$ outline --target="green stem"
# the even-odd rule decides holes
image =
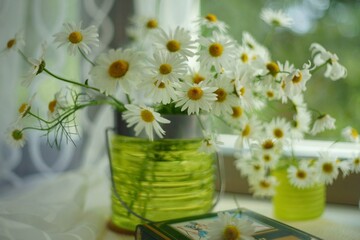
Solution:
[[[91,64],[93,66],[95,66],[95,63],[90,60],[80,48],[78,48],[79,51],[85,60]]]

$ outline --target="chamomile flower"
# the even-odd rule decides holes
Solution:
[[[55,93],[54,99],[51,100],[48,104],[48,117],[50,120],[57,119],[64,110],[69,106],[67,98],[67,93],[62,91],[57,91],[59,92]]]
[[[130,92],[132,87],[137,85],[136,79],[138,79],[139,74],[142,70],[142,58],[140,54],[131,49],[125,49],[127,50],[119,49],[111,49],[106,53],[101,54],[96,61],[96,65],[90,70],[90,76],[94,86],[98,88],[106,94],[114,94],[120,85],[122,89],[126,94]]]
[[[291,26],[293,22],[293,19],[286,14],[281,10],[276,11],[272,9],[266,8],[262,10],[260,14],[260,18],[269,25],[275,27],[283,27],[287,28]]]
[[[246,120],[241,122],[240,125],[241,130],[235,142],[235,147],[242,147],[244,143],[245,142],[249,142],[251,138],[252,139],[257,139],[260,137],[263,128],[261,123],[257,118],[256,116],[251,116],[250,118]]]
[[[336,120],[329,115],[328,114],[324,114],[320,116],[319,116],[314,123],[312,128],[310,132],[311,134],[316,135],[316,134],[321,132],[327,129],[335,129],[335,122]]]
[[[343,129],[341,133],[342,133],[342,135],[345,139],[349,141],[358,143],[359,141],[359,132],[354,128],[350,126],[347,126],[347,127]]]
[[[154,44],[157,48],[166,50],[170,53],[176,53],[186,58],[194,56],[196,48],[195,43],[196,42],[191,39],[190,31],[187,30],[183,28],[178,27],[173,31],[166,32],[162,29],[160,29],[158,34],[154,37],[155,39]]]
[[[150,97],[154,103],[158,103],[167,104],[177,99],[177,91],[175,85],[168,81],[164,81],[164,82],[160,81],[155,78],[147,81],[138,86],[140,87],[138,88],[144,88],[147,93],[148,93],[148,97]]]
[[[238,97],[233,93],[234,87],[232,83],[231,84],[231,79],[227,78],[222,74],[218,76],[218,78],[213,82],[212,86],[217,87],[217,89],[215,92],[217,98],[213,105],[212,110],[212,111],[215,115],[220,116],[224,114],[227,114],[232,113],[232,106],[236,105],[238,102]]]
[[[250,177],[252,178],[249,178],[250,183],[252,181],[256,181],[264,177],[266,173],[266,169],[262,161],[253,158],[253,156],[247,156],[243,154],[238,154],[240,155],[235,155],[236,159],[235,164],[236,168],[241,171],[240,172],[242,176]]]
[[[313,61],[316,66],[321,66],[326,63],[326,70],[324,74],[324,76],[329,78],[334,81],[339,79],[344,78],[347,76],[347,71],[345,67],[341,65],[338,61],[339,60],[337,55],[330,52],[325,49],[324,47],[317,43],[312,43],[310,47],[310,50],[313,57]]]
[[[131,26],[126,29],[127,34],[135,41],[141,41],[150,37],[152,37],[153,33],[158,32],[159,28],[159,22],[157,18],[153,16],[147,16],[137,15],[130,18],[130,20]]]
[[[216,32],[214,32],[212,36],[208,38],[202,37],[198,40],[202,46],[200,51],[198,60],[200,61],[202,67],[209,69],[213,68],[219,73],[223,71],[223,67],[226,67],[232,60],[236,58],[236,49],[233,40],[228,37],[224,35],[221,35]]]
[[[292,139],[302,139],[304,138],[304,134],[309,132],[311,120],[311,115],[307,110],[306,108],[301,107],[297,107],[296,109],[296,113],[293,118],[291,126],[290,134]]]
[[[348,160],[349,162],[350,168],[352,172],[356,173],[360,173],[360,154],[358,153],[356,154],[352,157],[352,158]]]
[[[198,84],[192,84],[185,82],[181,83],[181,87],[179,90],[179,97],[175,106],[176,107],[181,107],[181,111],[187,110],[187,112],[189,115],[193,113],[199,114],[200,110],[209,111],[211,110],[213,104],[216,100],[216,96],[215,92],[217,88],[215,87],[211,87],[207,86],[203,81]]]
[[[262,197],[266,197],[273,196],[275,193],[275,187],[279,184],[274,176],[267,176],[260,179],[257,179],[251,182],[250,185],[250,189],[254,194],[254,196]]]
[[[189,70],[189,74],[187,74],[184,78],[184,80],[192,84],[194,84],[192,83],[198,84],[203,81],[205,82],[209,82],[212,77],[210,72],[203,68],[196,69],[190,68]]]
[[[18,109],[19,119],[22,119],[23,118],[30,112],[32,103],[35,96],[35,93],[28,101],[21,104]]]
[[[265,125],[265,130],[268,136],[272,137],[278,140],[278,141],[282,141],[282,142],[289,138],[290,132],[290,127],[291,129],[289,122],[287,122],[285,118],[275,117],[277,118],[273,118],[270,123],[266,126]]]
[[[339,173],[338,164],[337,165],[338,160],[337,157],[327,152],[322,152],[319,157],[315,164],[316,171],[319,178],[319,181],[324,183],[327,184],[332,184],[333,180],[337,177]]]
[[[148,68],[149,70],[149,77],[154,78],[161,82],[169,81],[175,83],[179,82],[179,79],[183,77],[187,72],[187,63],[185,58],[183,57],[172,54],[164,50],[158,51],[153,54],[153,58],[150,59]]]
[[[306,84],[309,79],[310,81],[311,76],[309,68],[311,64],[304,64],[303,69],[296,69],[291,72],[285,79],[285,88],[284,90],[287,96],[295,96],[305,91],[306,89]]]
[[[24,146],[26,140],[25,135],[23,131],[23,129],[21,125],[18,124],[13,126],[7,130],[7,140],[8,144],[17,148],[20,148]]]
[[[209,132],[205,132],[203,133],[204,137],[202,141],[201,145],[198,150],[200,152],[209,153],[213,153],[218,151],[218,145],[222,144],[222,142],[218,141],[216,135],[213,134]]]
[[[14,37],[7,41],[6,46],[3,48],[2,52],[15,51],[21,49],[25,44],[23,32],[17,32]]]
[[[210,13],[205,16],[199,19],[198,21],[200,25],[200,26],[204,27],[208,29],[216,30],[222,33],[226,33],[228,28],[228,26],[225,22],[218,20],[217,16],[214,14],[213,14]]]
[[[59,43],[58,47],[65,45],[67,45],[67,50],[70,55],[75,55],[78,50],[79,50],[86,54],[89,54],[91,50],[91,46],[99,46],[99,36],[97,32],[97,28],[93,25],[86,28],[82,30],[82,24],[81,22],[77,24],[71,23],[63,23],[63,29],[61,32],[54,34],[54,41]]]
[[[27,59],[31,66],[31,67],[27,74],[23,76],[23,79],[21,84],[26,87],[29,87],[37,75],[43,72],[45,68],[46,64],[44,60],[44,57],[47,45],[45,41],[41,46],[41,50],[40,57],[37,59],[29,58]]]
[[[266,169],[267,168],[272,168],[276,166],[279,161],[280,157],[280,155],[278,152],[274,151],[262,150],[264,151],[255,151],[255,155],[257,159],[258,159],[262,162]]]
[[[297,166],[291,165],[287,170],[287,174],[290,184],[296,187],[301,188],[306,188],[311,186],[314,182],[314,177],[313,177],[315,173],[313,169],[309,166],[309,162],[306,160],[300,160],[299,165]]]
[[[251,59],[253,60],[257,60],[262,59],[262,61],[270,61],[270,54],[267,48],[257,42],[253,36],[248,32],[244,31],[242,37],[242,46],[247,48],[250,49],[251,53]]]
[[[159,113],[155,112],[153,108],[144,106],[139,106],[128,104],[124,107],[128,110],[123,113],[123,118],[127,123],[127,127],[131,127],[135,125],[134,129],[137,137],[144,129],[151,142],[154,138],[154,131],[158,137],[162,138],[165,132],[161,127],[159,123],[167,124],[171,122],[163,117],[161,117]]]
[[[208,232],[209,240],[254,240],[255,238],[251,236],[255,233],[255,228],[252,222],[246,218],[242,218],[231,215],[227,212],[219,212],[218,217],[215,221],[210,223]]]
[[[239,104],[231,106],[232,111],[228,114],[224,115],[224,119],[227,121],[230,126],[235,126],[239,125],[240,122],[240,125],[242,121],[246,121],[248,119],[246,114],[245,111],[245,110],[241,104]]]

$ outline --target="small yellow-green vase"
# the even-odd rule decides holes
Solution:
[[[273,198],[273,206],[274,216],[279,219],[284,220],[289,220],[293,221],[300,220],[307,220],[316,218],[322,216],[325,206],[325,184],[318,184],[313,186],[309,188],[302,189],[292,186],[289,182],[287,176],[286,170],[277,170],[273,174],[279,182],[279,184],[276,188],[276,192]]]

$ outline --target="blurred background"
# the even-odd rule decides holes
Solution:
[[[31,133],[28,137],[28,142],[22,150],[6,145],[6,131],[16,117],[18,106],[36,93],[36,100],[32,103],[39,109],[47,105],[60,85],[44,74],[29,88],[24,88],[20,83],[26,64],[16,53],[3,53],[3,47],[19,30],[23,31],[27,45],[24,50],[29,56],[38,57],[41,43],[46,40],[49,44],[53,43],[52,35],[60,30],[64,21],[83,22],[84,27],[93,24],[99,28],[101,47],[92,53],[92,58],[108,47],[115,48],[123,46],[129,41],[125,33],[130,17],[136,9],[152,12],[157,4],[163,4],[171,0],[80,0],[76,1],[68,0],[0,0],[0,52],[0,140],[0,196],[17,186],[22,186],[27,180],[39,175],[48,176],[89,164],[96,164],[105,156],[104,129],[112,124],[112,113],[110,108],[92,109],[85,111],[78,117],[80,137],[75,140],[75,144],[64,144],[60,151],[48,146],[46,139],[37,132]],[[230,26],[229,32],[240,42],[243,31],[249,31],[261,44],[268,35],[271,29],[259,17],[261,9],[265,7],[282,10],[294,18],[294,26],[290,29],[281,29],[272,34],[270,40],[266,45],[271,47],[272,58],[283,62],[287,59],[298,67],[308,60],[310,53],[309,48],[311,43],[318,42],[328,50],[338,55],[340,63],[348,69],[348,78],[335,82],[323,78],[323,71],[317,72],[307,86],[307,94],[308,104],[315,109],[320,109],[337,118],[337,129],[317,136],[321,139],[339,139],[341,130],[348,125],[360,129],[360,70],[358,66],[360,53],[360,0],[274,0],[270,1],[260,0],[202,0],[200,4],[200,15],[212,13]],[[47,62],[51,69],[58,69],[70,78],[79,79],[90,69],[86,62],[81,62],[79,56],[69,57],[64,50],[52,47],[47,50],[46,55]],[[197,0],[182,0],[180,9],[190,8]]]

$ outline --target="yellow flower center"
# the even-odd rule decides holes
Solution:
[[[194,75],[192,79],[194,83],[198,84],[202,81],[206,79],[205,78],[199,74],[197,73],[195,74]]]
[[[249,124],[246,124],[246,125],[242,131],[242,136],[245,137],[249,136],[250,134],[251,129]]]
[[[206,19],[210,22],[216,22],[217,20],[217,16],[213,14],[208,14],[205,16],[205,20]]]
[[[354,159],[353,163],[355,164],[353,165],[360,165],[360,158],[355,158],[357,159]]]
[[[254,170],[257,171],[261,170],[261,166],[257,164],[254,164],[253,167]]]
[[[83,36],[81,32],[77,31],[70,33],[68,37],[68,39],[71,43],[75,44],[79,43],[83,40]]]
[[[266,92],[267,97],[269,98],[273,98],[274,96],[274,92],[269,90],[269,91]]]
[[[275,128],[273,132],[275,137],[280,139],[280,137],[281,139],[284,135],[283,131],[279,128]]]
[[[199,87],[193,87],[189,89],[187,93],[188,98],[192,100],[198,100],[202,98],[203,94],[203,90]]]
[[[220,57],[222,54],[224,49],[222,45],[219,43],[214,43],[209,46],[209,52],[212,57]]]
[[[30,107],[27,103],[23,103],[23,105],[22,103],[18,110],[18,112],[24,116],[30,109]]]
[[[299,72],[293,76],[292,81],[294,84],[298,83],[302,81],[302,74],[303,73]]]
[[[17,141],[23,139],[23,134],[21,130],[16,129],[12,131],[12,135],[13,139]]]
[[[240,58],[241,58],[241,59],[243,63],[247,63],[249,58],[247,54],[245,53],[243,53]]]
[[[150,29],[153,29],[158,27],[158,23],[156,19],[151,19],[146,23],[146,27]]]
[[[180,50],[181,45],[180,42],[179,42],[175,40],[170,40],[167,44],[166,46],[169,51],[172,52],[178,52],[176,51]]]
[[[240,235],[240,231],[239,230],[236,226],[230,225],[229,225],[225,227],[223,235],[223,239],[226,240],[235,240],[239,239]]]
[[[307,175],[305,171],[301,170],[298,170],[296,174],[297,178],[301,179],[305,179]]]
[[[159,84],[159,81],[155,81],[154,84],[156,86],[161,89],[164,89],[166,86],[164,82],[160,82]]]
[[[333,165],[330,163],[324,163],[322,167],[323,171],[326,173],[332,173],[333,171]]]
[[[50,103],[49,101],[48,108],[50,112],[51,113],[55,112],[56,107],[57,103],[57,100],[56,99],[52,100]]]
[[[263,160],[266,162],[270,162],[272,158],[271,157],[270,155],[266,154],[263,156]]]
[[[143,109],[141,112],[141,119],[145,122],[150,123],[154,121],[155,119],[155,118],[151,111],[147,110],[148,109]]]
[[[270,62],[266,64],[266,68],[268,69],[270,74],[274,77],[277,75],[280,70],[278,65],[276,65],[278,64],[274,62]]]
[[[243,88],[240,88],[239,93],[240,96],[244,96],[246,92],[246,88],[245,87],[241,87]]]
[[[215,93],[217,96],[217,102],[223,102],[225,101],[227,96],[227,92],[223,89],[222,88],[218,88],[215,92]]]
[[[262,148],[265,149],[272,149],[274,146],[274,142],[270,139],[265,141],[262,143]]]
[[[172,66],[169,64],[168,64],[164,63],[166,64],[161,64],[159,68],[159,72],[164,75],[166,75],[170,73],[171,73],[172,69]]]
[[[265,180],[261,180],[259,184],[260,184],[260,187],[265,188],[265,189],[270,187],[271,186],[269,182]]]
[[[233,110],[232,117],[235,118],[240,118],[242,116],[243,110],[240,106],[234,106],[236,107],[232,107],[232,112]]]
[[[127,72],[129,68],[129,63],[126,61],[122,60],[118,60],[114,62],[110,65],[110,66],[108,70],[109,75],[114,78],[120,78],[124,76]]]
[[[7,44],[7,48],[10,49],[16,44],[16,39],[12,39],[8,41]]]
[[[272,19],[271,24],[275,26],[281,26],[281,22],[277,19]]]
[[[355,139],[359,137],[359,134],[357,130],[353,128],[351,130],[351,136]]]

